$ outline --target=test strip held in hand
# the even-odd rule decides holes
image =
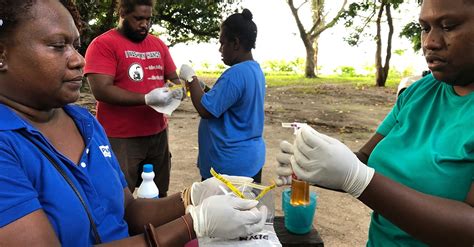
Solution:
[[[212,176],[224,183],[231,191],[239,197],[245,199],[249,199],[245,197],[240,190],[235,187],[231,182],[219,174],[212,168],[211,168],[210,172]],[[261,198],[268,192],[276,187],[275,183],[272,184],[272,185],[264,187],[265,186],[257,185],[253,186],[257,186],[261,191],[254,200],[258,200]]]
[[[255,199],[255,200],[259,200],[261,198],[268,192],[277,186],[276,185],[274,182],[272,185],[268,186],[260,192],[260,193]]]
[[[212,176],[224,183],[231,191],[239,197],[245,199],[244,195],[229,181],[219,174],[212,168],[211,168],[210,172]]]
[[[291,123],[282,123],[282,127],[285,128],[293,128],[294,130],[294,135],[296,135],[298,129],[300,129],[302,127],[307,125],[306,123],[302,123],[295,122]]]

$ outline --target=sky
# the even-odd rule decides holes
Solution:
[[[297,58],[305,58],[306,54],[295,21],[285,0],[243,0],[241,5],[251,11],[258,30],[256,47],[253,51],[254,59],[261,63],[270,60],[282,60],[291,61]],[[344,40],[346,30],[340,22],[334,27],[323,32],[319,41],[319,48],[318,62],[322,67],[321,74],[331,74],[338,66],[349,66],[361,69],[366,66],[374,64],[375,45],[373,40],[367,40],[356,47],[349,46]],[[399,70],[403,70],[407,67],[412,67],[416,73],[426,69],[425,61],[422,55],[414,53],[408,40],[397,37],[401,26],[417,18],[418,10],[416,6],[412,8],[403,10],[401,15],[394,13],[397,24],[393,38],[392,51],[399,49],[405,50],[403,56],[392,54],[391,65]],[[218,50],[219,46],[217,40],[211,43],[201,44],[179,44],[171,48],[170,51],[178,67],[183,63],[190,63],[197,67],[204,62],[213,65],[222,63],[220,54]],[[339,0],[325,1],[329,5],[327,10],[329,17],[333,16],[343,1]],[[303,16],[307,30],[310,19],[310,13],[308,9]]]

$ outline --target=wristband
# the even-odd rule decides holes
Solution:
[[[192,236],[189,224],[188,223],[184,216],[181,216],[182,219],[186,225],[188,233],[189,239],[190,242],[192,240]]]
[[[149,223],[145,225],[144,226],[145,232],[144,230],[145,240],[146,242],[148,247],[159,247],[159,245],[156,237],[155,228],[151,223]]]
[[[181,193],[181,198],[185,209],[188,205],[192,205],[191,194],[191,187],[186,187]]]

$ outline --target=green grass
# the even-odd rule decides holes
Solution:
[[[317,77],[319,78],[306,78],[302,75],[286,74],[276,74],[268,73],[265,75],[268,88],[269,87],[287,86],[296,85],[327,84],[352,84],[355,86],[375,86],[375,76],[358,76],[354,77],[333,75],[328,76],[328,75]],[[199,71],[197,75],[217,80],[220,74],[219,72],[205,72]],[[400,77],[389,77],[386,82],[386,87],[396,87],[401,79]]]
[[[321,84],[325,83],[330,84],[348,84],[370,86],[375,86],[375,77],[363,76],[352,77],[346,76],[339,76],[335,75],[329,76],[321,76],[317,78],[306,78],[301,75],[266,75],[267,83],[268,86],[278,86],[301,85],[305,85],[317,83]],[[395,87],[401,79],[399,78],[388,78],[386,83],[386,87]]]

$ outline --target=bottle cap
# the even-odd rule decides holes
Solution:
[[[153,165],[151,164],[145,164],[143,167],[143,172],[148,173],[153,172]]]

